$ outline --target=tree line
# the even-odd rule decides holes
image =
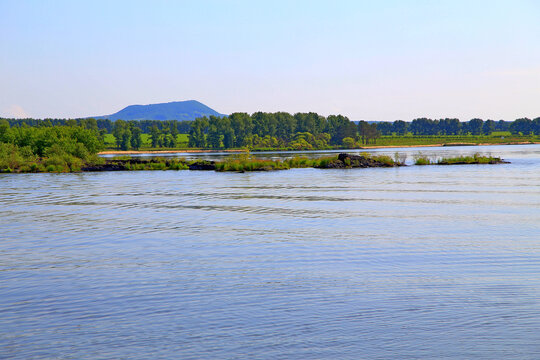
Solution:
[[[321,149],[337,146],[353,147],[358,142],[362,144],[375,144],[380,136],[403,136],[407,135],[418,136],[455,135],[490,135],[495,131],[509,131],[515,135],[540,135],[540,117],[533,119],[521,118],[511,122],[505,121],[484,120],[477,118],[462,122],[455,118],[436,119],[418,118],[410,122],[399,120],[392,122],[380,122],[352,121],[341,115],[332,115],[325,117],[313,112],[292,114],[285,112],[268,113],[264,112],[251,113],[234,113],[226,117],[218,117],[214,116],[199,118],[193,121],[160,120],[126,121],[120,120],[112,121],[105,119],[5,119],[11,127],[25,127],[77,126],[98,132],[102,141],[108,132],[114,135],[117,148],[122,150],[139,149],[142,145],[142,134],[148,134],[153,148],[163,147],[173,148],[178,146],[178,134],[189,134],[188,147],[205,148],[232,148],[249,147],[261,149],[268,148],[284,148],[294,150]]]
[[[116,122],[108,119],[81,118],[77,119],[54,119],[50,118],[44,119],[32,119],[34,118],[18,119],[0,118],[2,120],[6,120],[11,127],[19,127],[23,126],[38,127],[67,126],[81,126],[88,129],[99,130],[97,131],[105,130],[105,133],[112,133]],[[130,126],[135,126],[139,128],[142,133],[149,134],[154,125],[160,132],[164,127],[176,129],[177,133],[189,133],[191,121],[187,121],[169,120],[165,121],[157,120],[132,120],[128,121],[123,121],[130,124]]]
[[[353,146],[357,141],[363,144],[375,144],[379,136],[404,136],[410,134],[414,136],[458,135],[467,136],[491,135],[494,131],[509,131],[514,135],[540,135],[540,117],[533,119],[521,118],[512,122],[476,119],[461,123],[457,118],[435,119],[419,118],[409,122],[398,120],[391,122],[370,122],[362,121],[354,122],[341,115],[321,116],[315,113],[299,113],[292,115],[284,112],[272,113],[257,112],[251,115],[244,113],[234,113],[226,118],[213,117],[196,119],[190,126],[189,147],[211,148],[256,147],[303,149],[320,148],[336,145]]]
[[[377,123],[377,129],[384,135],[405,135],[408,133],[418,136],[441,135],[490,135],[495,131],[509,131],[514,135],[529,135],[533,134],[540,135],[540,117],[533,120],[526,118],[521,118],[511,122],[500,120],[498,121],[475,118],[467,122],[461,122],[455,118],[448,118],[436,120],[425,118],[414,119],[411,123],[399,120],[393,122]]]
[[[357,124],[351,121],[347,117],[340,115],[332,115],[324,117],[314,113],[298,113],[294,115],[284,112],[269,113],[257,112],[251,115],[244,113],[234,113],[227,117],[217,117],[213,116],[196,119],[191,125],[189,136],[189,146],[203,148],[207,147],[216,148],[250,147],[263,148],[284,148],[297,149],[326,148],[332,145],[340,145],[345,137],[356,138],[358,129]]]

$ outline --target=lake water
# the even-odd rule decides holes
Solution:
[[[336,170],[300,169],[262,173],[223,173],[192,171],[117,172],[72,174],[2,174],[0,182],[0,359],[455,359],[540,359],[540,145],[511,146],[399,149],[410,157],[419,152],[432,156],[485,152],[507,159],[511,164]],[[395,149],[377,151],[393,154]]]

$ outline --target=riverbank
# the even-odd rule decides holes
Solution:
[[[120,155],[118,156],[126,155],[149,154],[165,154],[190,153],[223,153],[221,152],[230,153],[244,153],[248,151],[244,149],[224,149],[220,150],[210,149],[206,150],[202,149],[174,149],[172,150],[129,150],[125,151],[119,150],[108,150],[99,152],[98,155]]]
[[[239,154],[249,152],[245,149],[224,149],[220,150],[212,149],[192,149],[189,148],[185,149],[159,150],[126,150],[128,151],[115,150],[100,151],[97,155],[116,155],[120,156],[127,155],[154,154],[169,154],[192,153],[235,153]],[[442,143],[432,144],[410,145],[369,145],[360,147],[353,149],[334,149],[337,150],[362,150],[394,148],[410,148],[439,147],[462,146],[478,146],[513,145],[517,145],[540,144],[540,142],[527,141],[523,142],[490,143]],[[271,151],[288,151],[290,150],[276,148],[278,149],[271,149]],[[267,149],[263,150],[252,149],[251,152],[267,151]],[[305,150],[308,151],[327,150],[329,149],[315,149],[313,150]]]

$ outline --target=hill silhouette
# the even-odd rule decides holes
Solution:
[[[195,100],[189,100],[187,101],[181,101],[143,105],[131,105],[111,115],[95,116],[96,119],[105,119],[116,120],[120,119],[125,120],[195,120],[196,118],[213,115],[222,117],[227,115],[221,114],[207,106]]]

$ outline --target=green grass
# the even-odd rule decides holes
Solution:
[[[116,139],[113,134],[107,133],[104,137],[104,143],[106,148],[115,147],[116,147],[115,143],[115,139]],[[144,133],[143,135],[145,135]]]
[[[396,163],[393,158],[387,155],[371,155],[370,158],[378,162],[384,163],[385,164],[389,166],[393,166],[397,164]]]
[[[503,162],[500,157],[494,157],[490,155],[482,155],[478,153],[471,156],[460,156],[448,158],[440,158],[436,160],[431,159],[419,153],[414,156],[415,165],[447,165],[470,164],[495,164]]]
[[[151,143],[151,139],[149,134],[141,134],[142,140],[142,147],[138,150],[171,150],[171,148],[153,148]],[[113,134],[108,134],[105,135],[104,141],[106,149],[111,150],[117,150],[116,143],[116,139]],[[177,149],[186,149],[188,146],[188,134],[178,134],[177,137]]]
[[[477,153],[472,156],[462,156],[450,158],[442,158],[438,160],[436,164],[441,165],[445,165],[468,164],[495,164],[501,162],[501,158],[490,156],[485,156]]]
[[[374,146],[405,146],[426,145],[449,144],[481,144],[485,143],[490,144],[500,144],[518,142],[536,142],[540,141],[540,136],[528,135],[530,136],[513,135],[509,132],[495,132],[491,135],[481,135],[477,136],[469,135],[457,135],[415,136],[411,135],[399,136],[394,135],[390,136],[382,136],[379,138]]]
[[[252,158],[248,152],[244,154],[234,155],[230,156],[224,160],[216,163],[216,170],[221,172],[226,171],[240,172],[251,171],[285,170],[290,168],[289,164],[285,161],[281,161],[265,160]]]
[[[419,158],[415,158],[415,165],[423,166],[424,165],[431,165],[432,163],[430,159],[426,157],[417,157]]]
[[[290,169],[285,162],[276,161],[268,160],[260,160],[255,159],[243,161],[239,160],[225,161],[216,163],[216,171],[231,171],[235,172],[258,171],[283,170]]]
[[[357,159],[345,158],[344,162],[338,160],[338,156],[334,156],[312,159],[305,157],[298,157],[282,160],[267,160],[252,158],[250,154],[234,155],[215,163],[206,161],[196,160],[187,161],[182,158],[177,159],[157,158],[148,160],[133,158],[126,156],[118,157],[108,160],[100,158],[90,159],[84,162],[81,159],[55,155],[45,158],[39,159],[31,157],[24,157],[24,151],[15,153],[9,148],[0,146],[0,172],[76,172],[93,165],[97,167],[85,171],[110,170],[99,166],[107,166],[111,165],[120,166],[125,170],[133,171],[142,170],[187,170],[192,165],[196,165],[201,163],[214,164],[216,172],[241,172],[283,170],[297,168],[351,168],[358,167]],[[494,164],[502,162],[500,158],[476,154],[472,156],[463,156],[451,158],[444,158],[434,161],[418,153],[415,157],[415,165],[445,165],[468,164]],[[402,161],[397,161],[386,155],[379,155],[365,154],[366,159],[377,161],[390,166],[403,165]],[[370,163],[359,167],[379,167],[379,164]]]

